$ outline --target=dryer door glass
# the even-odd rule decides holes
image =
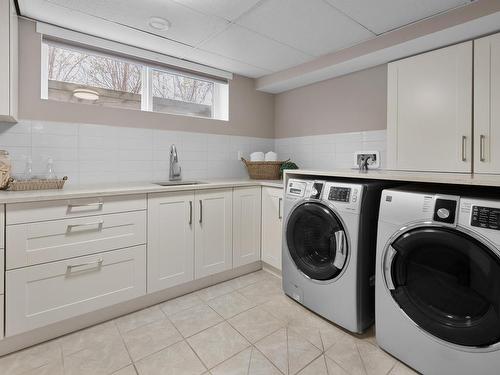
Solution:
[[[391,275],[395,289],[391,291],[393,297],[402,309],[416,324],[429,333],[445,341],[463,346],[480,347],[491,345],[500,341],[500,261],[497,255],[487,246],[478,240],[458,230],[438,227],[422,227],[407,232],[395,240],[391,245],[397,252],[392,262]]]
[[[286,228],[286,238],[289,252],[299,270],[312,279],[319,280],[330,280],[339,275],[346,262],[347,254],[347,242],[344,230],[340,221],[335,213],[328,207],[318,202],[305,202],[294,209],[288,220]]]

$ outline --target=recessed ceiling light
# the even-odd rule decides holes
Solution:
[[[99,93],[93,90],[83,89],[77,89],[73,90],[73,96],[76,98],[85,100],[94,101],[99,99]]]
[[[151,17],[148,23],[151,28],[162,31],[167,30],[171,27],[171,23],[167,20],[163,18],[159,17]]]

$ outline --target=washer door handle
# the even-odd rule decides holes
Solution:
[[[389,246],[386,251],[385,254],[383,261],[383,273],[386,285],[389,290],[395,290],[395,287],[392,278],[391,269],[392,271],[392,265],[395,257],[398,251],[391,246]]]
[[[333,265],[337,268],[341,270],[344,265],[346,260],[346,243],[345,234],[343,230],[338,231],[334,233],[335,238],[336,252],[334,261]]]

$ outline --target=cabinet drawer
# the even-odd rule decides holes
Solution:
[[[146,247],[143,245],[130,248],[62,261],[12,270],[6,272],[6,336],[14,335],[115,304],[121,302],[144,295],[146,291]]]
[[[7,254],[6,261],[7,269],[11,269],[96,253],[121,248],[143,244],[146,242],[146,211],[132,211],[132,212],[59,220],[10,225],[6,229],[6,248]]]
[[[6,217],[7,225],[68,218],[99,215],[113,213],[140,210],[145,210],[147,206],[146,196],[142,193],[141,195],[113,196],[60,200],[52,201],[7,204],[6,211]]]

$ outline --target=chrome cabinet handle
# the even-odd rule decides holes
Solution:
[[[189,225],[193,224],[192,223],[193,209],[193,202],[191,201],[189,201],[189,208],[190,206],[189,211],[190,209],[189,214]]]
[[[74,268],[78,268],[86,266],[90,266],[94,265],[97,267],[101,267],[103,262],[103,258],[98,258],[96,261],[84,263],[77,264],[71,265],[67,265],[67,272],[71,272]]]
[[[73,208],[87,207],[90,208],[94,207],[98,210],[102,209],[103,205],[103,202],[101,201],[98,202],[85,204],[68,204],[68,210],[70,210]]]
[[[92,222],[77,224],[68,224],[67,226],[67,230],[68,232],[72,230],[74,228],[79,227],[92,226],[97,225],[99,230],[102,230],[102,225],[103,227],[104,220],[98,220],[100,221]]]
[[[200,224],[202,223],[203,215],[203,211],[202,200],[199,200],[199,204],[200,212],[199,222]]]
[[[480,160],[481,162],[485,162],[486,161],[485,152],[485,142],[486,136],[484,135],[480,135]]]
[[[462,136],[462,160],[463,162],[467,161],[466,154],[466,144],[467,138],[466,136]]]
[[[282,219],[281,207],[282,203],[282,199],[280,196],[278,203],[278,218],[281,219]]]

